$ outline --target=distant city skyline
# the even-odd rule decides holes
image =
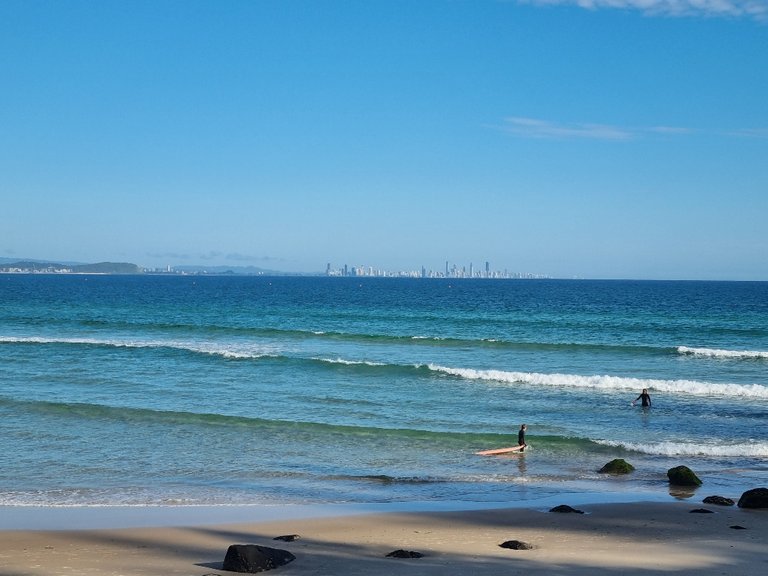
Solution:
[[[0,91],[0,191],[4,218],[0,230],[0,257],[31,257],[84,262],[123,261],[150,268],[172,265],[250,266],[293,273],[322,272],[328,259],[351,266],[368,261],[381,270],[444,270],[442,261],[492,263],[495,270],[520,270],[556,277],[722,280],[768,280],[768,65],[768,0],[509,0],[228,1],[6,0],[0,3],[0,73],[7,89]]]
[[[335,267],[330,263],[326,264],[325,276],[352,277],[395,277],[428,278],[479,279],[499,279],[548,278],[549,276],[535,273],[492,269],[489,261],[485,261],[484,266],[480,269],[474,268],[474,264],[470,262],[469,265],[462,265],[446,261],[444,270],[436,270],[423,265],[418,269],[386,269],[368,265],[349,266],[345,264],[339,267]]]

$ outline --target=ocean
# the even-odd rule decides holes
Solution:
[[[504,504],[578,493],[625,495],[653,499],[715,494],[738,497],[744,490],[768,484],[768,282],[388,279],[382,278],[47,275],[1,275],[0,284],[0,506],[212,506],[445,502],[473,504]],[[705,483],[697,492],[670,489],[665,471],[680,464],[690,466]],[[483,458],[475,451],[515,445],[520,424],[527,423],[530,448],[523,454]],[[637,469],[626,477],[607,477],[597,471],[613,458],[624,458]],[[647,387],[654,403],[649,410],[630,404]]]

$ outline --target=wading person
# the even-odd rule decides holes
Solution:
[[[525,436],[527,428],[526,424],[522,424],[518,434],[518,445],[521,446],[520,451],[524,451],[527,446],[525,439]]]
[[[648,393],[647,389],[643,389],[640,395],[631,403],[633,407],[639,399],[642,403],[642,407],[651,407],[651,399]]]

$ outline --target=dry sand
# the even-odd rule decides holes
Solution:
[[[195,576],[233,574],[220,569],[229,544],[257,544],[291,551],[298,559],[269,573],[277,575],[373,575],[526,575],[677,574],[762,576],[768,572],[768,510],[747,510],[685,502],[662,503],[601,504],[577,506],[587,514],[560,514],[541,509],[503,509],[445,512],[391,513],[211,526],[62,531],[0,531],[0,576],[113,575],[172,575]],[[421,552],[424,557],[411,559],[386,558],[386,554],[397,549]],[[536,546],[534,550],[509,550],[498,545],[509,540],[520,540]],[[293,542],[273,541],[274,536],[297,533],[301,538]],[[689,512],[698,507],[714,511],[710,515]]]

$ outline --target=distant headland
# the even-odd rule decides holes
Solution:
[[[0,263],[0,273],[13,274],[138,274],[143,273],[143,269],[136,264],[105,262],[90,264],[65,264],[50,262],[43,262],[22,260],[13,262],[4,263]]]
[[[7,259],[0,259],[0,274],[91,274],[114,275],[291,275],[286,273],[251,267],[238,267],[216,266],[211,267],[195,266],[187,266],[156,268],[145,268],[133,263],[118,262],[80,263],[60,263],[47,261],[23,260],[14,261]]]

